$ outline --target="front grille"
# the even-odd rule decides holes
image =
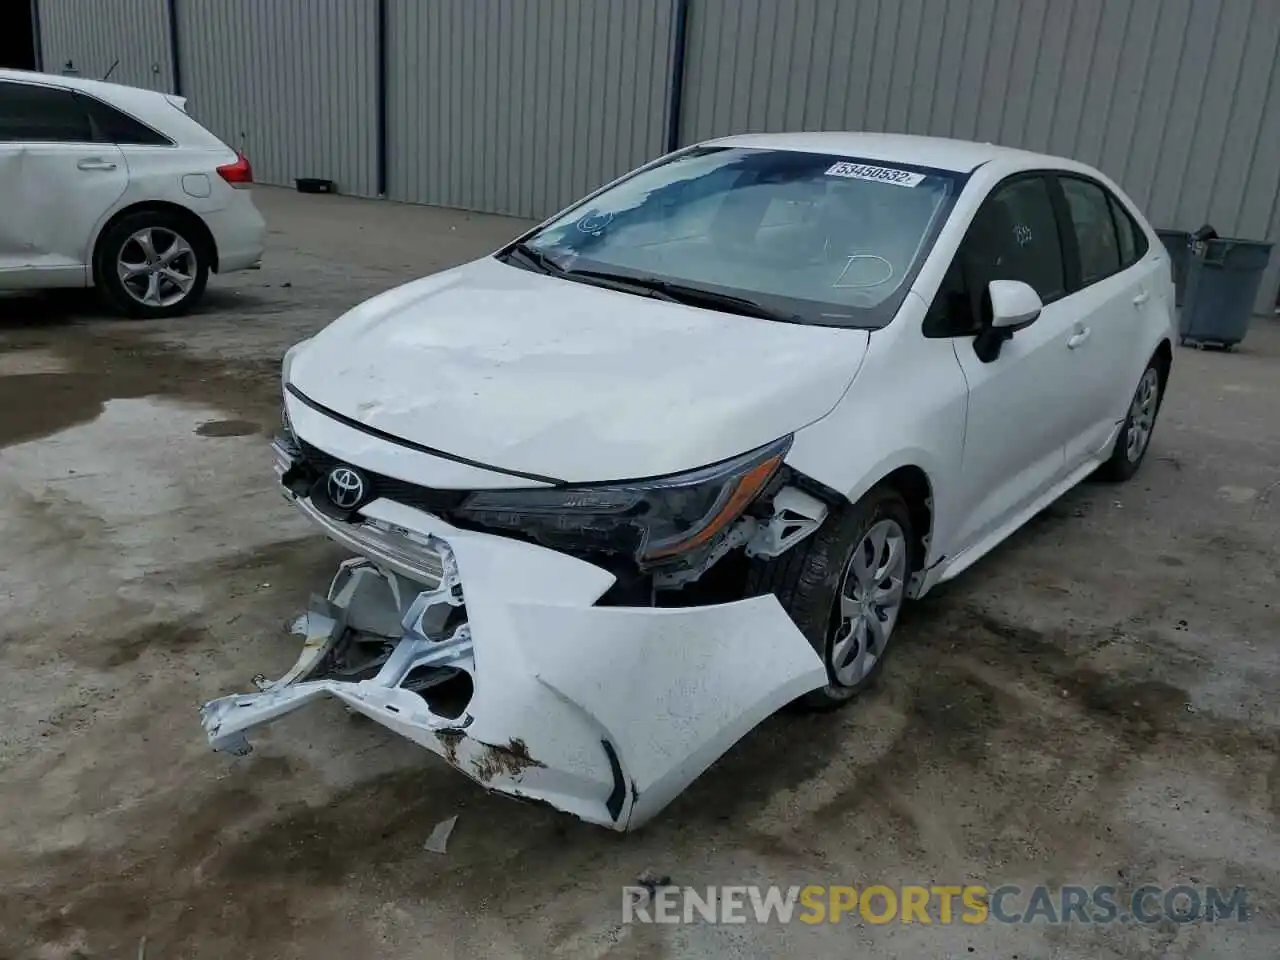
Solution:
[[[323,477],[336,466],[345,465],[357,467],[370,483],[372,488],[365,502],[381,497],[437,515],[442,515],[459,507],[469,494],[467,490],[442,490],[418,485],[370,471],[357,464],[349,464],[300,439],[298,443],[303,459],[318,477]]]

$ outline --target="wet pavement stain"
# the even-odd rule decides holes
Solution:
[[[259,424],[245,420],[229,419],[208,421],[199,425],[196,430],[196,434],[203,437],[218,438],[240,437],[253,435],[260,432]]]
[[[133,664],[148,651],[174,652],[206,645],[212,641],[208,629],[192,621],[176,623],[158,623],[140,629],[121,638],[86,638],[86,644],[76,656],[77,660],[85,665],[105,669],[113,669]]]
[[[42,438],[74,426],[89,422],[101,414],[105,400],[110,399],[110,393],[100,377],[62,373],[46,373],[0,377],[0,448]]]
[[[109,400],[157,396],[206,404],[239,415],[210,423],[200,435],[213,437],[240,436],[261,432],[261,425],[276,413],[279,369],[279,358],[264,358],[260,361],[232,363],[193,358],[163,345],[120,332],[109,336],[82,335],[72,338],[42,330],[3,337],[0,347],[13,357],[28,349],[43,359],[52,354],[66,362],[67,371],[0,376],[0,448],[42,438],[95,419]]]

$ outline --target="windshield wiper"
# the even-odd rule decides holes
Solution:
[[[506,257],[516,256],[528,266],[547,274],[563,275],[566,269],[549,256],[523,242],[519,242],[512,246],[506,253]]]
[[[659,298],[692,306],[700,306],[754,318],[793,323],[804,323],[803,318],[795,314],[777,310],[751,299],[653,277],[634,277],[617,275],[602,271],[570,269],[564,275],[570,279],[577,277],[604,281],[623,287],[629,287],[648,292]]]

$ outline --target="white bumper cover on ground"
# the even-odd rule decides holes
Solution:
[[[247,752],[244,733],[328,695],[429,749],[491,790],[546,803],[586,820],[621,830],[633,829],[652,817],[752,727],[782,706],[828,680],[820,659],[772,595],[715,606],[679,608],[594,607],[614,580],[610,572],[563,554],[507,538],[457,529],[420,511],[380,499],[364,509],[364,515],[424,544],[444,573],[439,584],[427,588],[374,561],[348,564],[335,580],[324,612],[310,613],[308,639],[295,670],[259,692],[213,700],[201,710],[205,728],[214,749]],[[375,677],[358,681],[310,678],[352,619],[368,622],[393,621],[401,637]],[[401,685],[420,668],[445,667],[469,673],[474,691],[460,716],[434,713],[426,697]]]

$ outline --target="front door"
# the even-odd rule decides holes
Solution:
[[[98,226],[127,189],[128,173],[122,152],[112,143],[94,143],[88,116],[71,92],[52,85],[0,80],[0,211],[0,286],[15,287],[82,285],[88,281],[92,239]]]
[[[975,216],[931,311],[930,335],[940,336],[949,324],[954,350],[968,385],[964,449],[955,505],[957,524],[947,552],[954,556],[995,533],[1065,476],[1065,445],[1075,415],[1068,346],[1077,318],[1072,298],[1066,298],[1065,268],[1048,181],[1039,175],[1022,175],[998,184]],[[984,361],[975,350],[975,335],[989,323],[989,302],[985,295],[986,284],[995,279],[1019,280],[1031,284],[1046,304],[1036,321],[1012,335],[992,360]]]

